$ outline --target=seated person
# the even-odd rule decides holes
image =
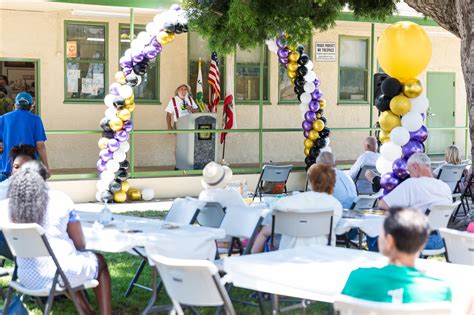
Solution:
[[[426,216],[416,209],[409,208],[405,209],[397,208],[390,208],[383,225],[383,231],[379,238],[379,246],[383,254],[389,258],[389,264],[382,268],[360,268],[352,271],[343,289],[342,294],[365,300],[398,304],[403,303],[423,303],[439,301],[451,301],[452,292],[448,285],[441,280],[430,277],[415,268],[415,262],[425,244],[429,231],[428,220]]]
[[[12,147],[9,153],[10,160],[12,161],[12,175],[16,173],[24,163],[36,159],[36,151],[33,145],[18,145],[13,147]],[[8,189],[10,185],[11,180],[12,179],[8,178],[0,183],[0,200],[7,198]]]
[[[315,212],[330,209],[334,209],[332,236],[332,245],[335,245],[335,228],[337,224],[342,216],[342,206],[340,202],[332,196],[336,179],[336,175],[333,167],[327,165],[315,164],[308,169],[308,178],[312,191],[309,191],[282,198],[272,204],[272,209],[280,210],[303,211],[311,211]],[[283,235],[280,244],[280,249],[284,249],[317,244],[326,245],[328,240],[327,236],[312,238],[294,238]],[[263,252],[266,241],[271,235],[271,226],[264,226],[258,236],[257,236],[251,253]]]
[[[460,165],[462,161],[461,159],[461,155],[459,149],[456,145],[451,145],[446,148],[445,153],[445,159],[437,168],[433,170],[433,174],[436,179],[439,175],[441,169],[446,165]]]
[[[239,192],[233,189],[226,189],[226,187],[232,179],[232,170],[227,166],[223,166],[215,162],[210,162],[203,168],[203,176],[201,183],[204,189],[199,196],[199,200],[210,202],[218,202],[221,206],[226,208],[233,207],[245,207],[247,206]]]
[[[373,137],[366,137],[363,143],[364,153],[359,156],[351,168],[349,172],[350,176],[354,182],[356,182],[357,176],[360,170],[365,166],[375,166],[376,162],[380,155],[377,151],[377,140]],[[370,191],[370,184],[365,182],[357,182],[357,187],[362,191]]]
[[[333,196],[342,204],[343,208],[348,209],[351,207],[354,200],[357,196],[356,188],[354,183],[352,179],[342,171],[336,168],[336,160],[334,156],[331,152],[321,152],[316,161],[317,164],[327,165],[331,167],[335,170],[336,176],[336,181],[334,189]]]
[[[45,229],[48,240],[62,268],[72,287],[77,286],[87,280],[98,279],[99,285],[94,289],[100,309],[100,314],[111,314],[111,284],[110,277],[106,262],[102,255],[85,250],[85,242],[80,222],[74,212],[74,205],[71,199],[62,192],[49,190],[45,180],[40,174],[46,176],[47,170],[39,161],[32,161],[25,164],[19,172],[12,177],[8,198],[0,202],[0,218],[1,222],[24,223],[37,223]],[[46,287],[52,283],[56,268],[52,260],[46,256],[42,258],[17,258],[18,272],[18,277],[24,287],[31,289],[37,289]],[[82,291],[73,292],[78,302],[78,306],[84,314],[94,314],[93,310]]]

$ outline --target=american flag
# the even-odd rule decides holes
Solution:
[[[224,101],[222,123],[222,129],[230,129],[237,128],[237,122],[236,118],[237,116],[236,109],[233,98],[234,90],[234,84],[226,84],[226,91]],[[225,70],[226,78],[226,82],[233,82],[234,74],[234,70],[232,66],[234,62],[232,57],[232,60],[227,59],[226,66],[226,72]],[[226,132],[222,132],[220,138],[221,145],[225,141],[227,134]],[[224,158],[225,151],[224,149],[223,156]]]
[[[221,94],[220,89],[220,77],[218,60],[216,51],[211,54],[211,61],[210,65],[208,78],[209,88],[209,112],[217,112],[217,107],[220,101]]]

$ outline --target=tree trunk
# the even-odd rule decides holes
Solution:
[[[449,31],[461,39],[461,60],[465,84],[467,100],[466,104],[469,110],[469,126],[471,145],[471,160],[474,155],[474,96],[473,92],[474,78],[474,0],[405,0],[406,3],[414,9],[437,22],[440,26]]]

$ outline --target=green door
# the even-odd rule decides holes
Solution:
[[[427,72],[427,96],[430,102],[430,106],[427,115],[427,124],[428,128],[437,127],[455,127],[455,73],[451,72]],[[444,154],[446,147],[450,145],[454,144],[455,134],[455,130],[431,130],[430,128],[428,140],[427,153],[431,155],[440,154]]]

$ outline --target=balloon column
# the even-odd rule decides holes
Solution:
[[[127,180],[129,176],[128,172],[129,164],[126,156],[131,146],[127,141],[133,128],[131,113],[135,110],[135,104],[133,88],[139,85],[142,80],[141,76],[145,74],[150,61],[154,60],[161,51],[164,45],[174,40],[175,35],[188,31],[186,14],[179,5],[173,5],[169,10],[155,16],[153,21],[147,24],[146,31],[140,32],[131,44],[131,48],[125,51],[124,55],[120,59],[121,70],[115,74],[114,81],[109,88],[109,94],[105,96],[104,102],[107,107],[105,111],[105,117],[101,119],[100,126],[103,131],[98,143],[100,151],[97,163],[97,169],[99,173],[99,179],[97,183],[97,190],[96,199],[105,202],[124,202],[128,198],[136,201],[140,192],[131,191]]]
[[[313,70],[313,64],[308,55],[304,53],[304,46],[300,45],[296,47],[288,46],[286,35],[282,35],[275,40],[267,40],[266,43],[270,51],[277,53],[280,64],[284,66],[287,70],[287,74],[294,85],[294,90],[300,102],[300,109],[303,115],[304,119],[302,123],[303,134],[305,138],[304,143],[305,163],[308,169],[316,160],[321,151],[330,151],[329,142],[330,129],[326,126],[327,121],[324,115],[324,109],[327,104],[319,87],[320,81]]]
[[[420,26],[411,22],[397,22],[386,29],[380,37],[377,47],[377,55],[379,63],[384,71],[391,76],[383,81],[381,87],[382,94],[376,100],[376,106],[381,113],[379,117],[380,128],[379,139],[382,144],[380,150],[381,156],[376,163],[377,170],[382,174],[381,183],[385,194],[394,189],[402,180],[408,176],[407,167],[407,160],[412,154],[426,151],[423,143],[428,137],[427,128],[423,125],[425,113],[429,106],[429,100],[421,94],[423,90],[421,83],[416,77],[425,69],[431,59],[431,43],[427,34]],[[417,49],[410,49],[410,47],[417,47]]]

